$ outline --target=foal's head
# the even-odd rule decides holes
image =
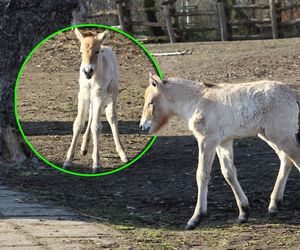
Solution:
[[[82,55],[82,61],[81,65],[80,70],[87,79],[91,79],[94,73],[95,69],[97,65],[98,54],[99,54],[101,49],[101,45],[109,38],[109,31],[107,30],[102,33],[98,33],[98,34],[91,32],[86,33],[84,32],[80,32],[76,27],[75,31],[76,37],[80,40],[81,44],[80,51]]]
[[[140,123],[140,129],[145,130],[150,134],[156,132],[167,122],[171,114],[167,106],[167,101],[164,93],[167,83],[168,85],[168,80],[161,80],[158,75],[152,75],[150,72],[149,79],[149,83],[150,83],[145,92],[145,101],[142,115]]]

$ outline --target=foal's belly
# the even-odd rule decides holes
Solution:
[[[229,126],[221,129],[221,134],[224,139],[239,139],[249,137],[257,137],[258,134],[263,132],[263,128],[262,128],[261,124],[256,124],[252,122],[247,123],[249,124],[240,124],[240,126],[234,125]]]

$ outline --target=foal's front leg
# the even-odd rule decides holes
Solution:
[[[92,99],[92,112],[91,131],[93,143],[93,150],[92,155],[93,165],[92,165],[94,173],[98,171],[100,168],[99,142],[99,138],[100,132],[102,127],[100,119],[104,98],[104,94],[103,92],[102,94],[100,90],[93,90]]]
[[[68,150],[66,159],[63,165],[64,168],[70,167],[72,165],[72,161],[74,157],[77,140],[84,126],[85,121],[85,117],[86,117],[88,112],[90,100],[89,97],[89,89],[85,87],[80,87],[80,90],[78,94],[78,112],[75,120],[73,124],[73,135],[71,144],[69,150]]]
[[[248,221],[249,213],[249,205],[248,200],[239,183],[237,177],[236,170],[234,165],[233,154],[233,142],[234,141],[230,140],[220,144],[216,149],[217,154],[220,162],[221,168],[222,173],[225,179],[230,186],[234,194],[239,210],[238,224],[239,223],[244,223]]]
[[[206,215],[207,209],[207,199],[208,185],[210,177],[211,170],[214,158],[215,158],[216,140],[209,138],[197,138],[199,149],[199,159],[197,171],[196,176],[198,191],[197,202],[193,216],[191,218],[186,225],[185,229],[190,230],[195,228],[200,222],[202,218]]]

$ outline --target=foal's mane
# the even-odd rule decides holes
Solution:
[[[203,82],[202,84],[207,87],[210,88],[218,86],[217,85],[213,83],[209,83]]]
[[[212,88],[217,86],[217,85],[212,83],[200,82],[189,80],[182,79],[178,78],[169,78],[171,85],[176,85],[185,88],[197,88],[195,89],[204,88]]]

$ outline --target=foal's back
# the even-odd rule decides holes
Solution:
[[[203,96],[209,100],[208,108],[206,112],[211,114],[212,119],[214,119],[216,124],[223,124],[229,134],[234,133],[239,137],[250,136],[255,135],[271,124],[278,126],[289,127],[290,130],[296,130],[298,114],[299,110],[295,93],[286,85],[282,83],[274,81],[259,81],[255,82],[251,82],[238,84],[219,84],[215,86],[207,88]]]
[[[214,99],[219,102],[227,106],[232,106],[236,108],[243,106],[248,105],[249,109],[252,106],[261,106],[269,108],[282,105],[292,104],[296,103],[296,95],[287,85],[280,82],[264,80],[264,81],[249,82],[236,84],[230,84],[224,83],[216,85],[206,88],[205,97],[213,100]]]

